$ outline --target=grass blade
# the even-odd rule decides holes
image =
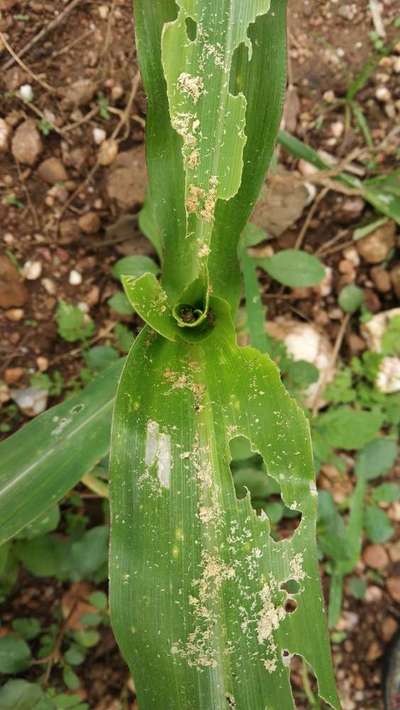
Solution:
[[[112,410],[118,379],[124,362],[120,360],[97,377],[95,381],[81,392],[37,417],[1,444],[0,475],[0,544],[10,538],[61,498],[108,453]]]

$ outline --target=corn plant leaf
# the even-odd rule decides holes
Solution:
[[[173,317],[167,296],[160,283],[156,278],[154,274],[147,273],[138,278],[127,276],[122,276],[122,283],[127,297],[132,307],[154,330],[168,339],[173,341],[176,339],[177,323]]]
[[[242,179],[244,147],[246,143],[245,127],[246,119],[246,99],[243,93],[232,94],[229,80],[235,51],[244,42],[251,60],[252,44],[248,34],[249,25],[260,15],[266,14],[270,7],[270,0],[258,0],[251,2],[224,0],[217,5],[197,0],[178,0],[179,13],[175,21],[165,24],[162,37],[162,57],[167,86],[171,123],[181,138],[185,177],[185,205],[187,217],[187,239],[193,242],[200,264],[198,273],[207,262],[211,249],[211,240],[217,200],[230,200],[238,192]],[[190,37],[187,22],[192,22],[194,37]]]
[[[268,352],[268,338],[265,326],[266,318],[266,310],[262,304],[260,284],[258,280],[255,261],[247,251],[248,241],[252,242],[252,237],[258,242],[265,237],[265,233],[249,224],[244,231],[239,246],[239,255],[241,270],[243,275],[244,291],[246,302],[247,327],[249,334],[250,344],[262,352]]]
[[[0,544],[13,536],[47,510],[60,499],[109,452],[111,414],[118,380],[122,367],[122,359],[105,370],[83,391],[37,417],[12,436],[6,439],[0,446]]]
[[[286,48],[285,35],[286,2],[279,0],[271,0],[270,10],[268,0],[221,2],[216,16],[213,2],[202,3],[205,13],[200,18],[200,2],[180,1],[178,10],[174,0],[135,0],[137,46],[145,86],[148,96],[147,133],[147,157],[150,181],[148,203],[152,216],[152,228],[159,236],[162,247],[163,285],[170,300],[175,305],[185,287],[198,277],[206,260],[214,295],[223,295],[233,307],[238,303],[240,292],[237,246],[240,234],[252,210],[272,154],[282,110],[285,81]],[[203,219],[195,221],[197,238],[189,232],[185,201],[194,171],[189,165],[196,161],[182,137],[185,128],[183,114],[201,115],[190,120],[201,122],[204,139],[200,137],[200,126],[196,125],[199,155],[197,188],[208,189],[209,200],[198,198],[203,210],[215,212],[212,224]],[[237,117],[231,123],[226,109],[229,104]],[[193,40],[190,35],[197,22],[197,34]],[[209,42],[201,33],[202,26],[209,34]],[[239,169],[232,168],[237,153]],[[213,186],[207,181],[217,179],[213,197]],[[205,130],[209,131],[206,156]],[[228,146],[233,152],[227,165]],[[267,76],[269,81],[259,82],[259,76]],[[183,91],[176,93],[176,81]],[[227,49],[221,52],[220,39]],[[162,75],[165,66],[167,85]],[[163,34],[163,57],[160,52]],[[180,42],[172,45],[175,36]],[[216,27],[222,36],[218,40]],[[202,55],[206,60],[200,67]]]
[[[212,298],[210,309],[217,314],[215,325],[202,340],[193,343],[168,341],[146,327],[134,344],[123,373],[117,397],[112,434],[111,479],[112,537],[110,563],[112,619],[118,642],[134,676],[139,704],[145,710],[172,708],[259,710],[294,707],[289,680],[290,654],[300,654],[309,662],[318,679],[321,696],[334,708],[338,707],[324,622],[315,544],[316,492],[308,426],[298,406],[285,391],[275,365],[257,350],[237,348],[227,306]],[[279,484],[284,505],[302,514],[299,526],[291,538],[276,542],[270,535],[270,520],[264,515],[259,517],[250,506],[250,496],[237,500],[230,468],[230,441],[241,435],[265,460],[267,473]],[[297,608],[290,614],[287,605],[290,598]],[[291,579],[296,591],[284,588]]]

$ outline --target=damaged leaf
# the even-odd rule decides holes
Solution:
[[[163,268],[162,284],[172,305],[176,305],[183,291],[207,268],[213,294],[223,296],[234,309],[241,297],[237,250],[240,235],[251,213],[271,158],[282,113],[286,73],[286,40],[285,36],[286,4],[283,0],[260,0],[249,2],[223,0],[215,10],[215,3],[182,0],[178,8],[173,0],[136,0],[135,7],[137,45],[143,79],[148,97],[146,152],[149,176],[149,193],[146,202],[146,216],[151,215],[151,233],[156,235],[161,247]],[[195,134],[200,161],[196,169],[190,165],[188,141],[184,147],[182,134],[191,126],[189,114],[193,114],[193,121],[200,121]],[[195,212],[187,214],[186,198],[191,184],[197,189],[191,195],[190,205],[198,204]],[[212,223],[195,213],[213,214]],[[232,106],[234,117],[226,113],[227,106]],[[168,84],[168,96],[165,88],[164,67]],[[269,81],[259,82],[259,76],[267,76]]]
[[[250,348],[238,348],[226,306],[212,299],[210,309],[217,313],[216,325],[197,343],[170,342],[146,328],[131,350],[119,387],[113,429],[111,468],[112,490],[111,603],[114,629],[121,648],[135,678],[139,703],[143,708],[225,708],[262,710],[266,707],[293,707],[289,676],[290,655],[300,653],[318,676],[321,696],[334,708],[338,707],[331,667],[323,613],[315,545],[316,491],[308,426],[299,408],[284,390],[277,368],[267,357]],[[267,474],[279,485],[285,506],[302,514],[300,525],[291,538],[275,542],[270,535],[270,522],[265,513],[257,517],[248,497],[237,500],[230,467],[230,441],[243,436],[264,459]]]

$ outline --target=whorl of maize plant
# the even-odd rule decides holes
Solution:
[[[238,240],[249,216],[270,159],[280,119],[285,71],[285,3],[280,0],[184,0],[175,2],[136,0],[135,8],[138,51],[148,100],[147,147],[150,187],[146,208],[151,216],[153,240],[159,246],[163,272],[161,283],[151,274],[123,280],[128,298],[147,324],[131,350],[119,386],[113,424],[111,470],[112,536],[110,566],[112,619],[119,644],[135,678],[140,707],[153,710],[231,708],[258,710],[294,707],[289,677],[291,655],[299,654],[308,662],[318,679],[320,695],[333,707],[338,707],[323,614],[315,544],[316,492],[308,426],[301,411],[284,390],[277,369],[263,353],[237,346],[232,322],[241,290],[237,258]],[[230,468],[230,442],[244,436],[252,450],[262,455],[268,475],[278,482],[285,505],[301,514],[301,524],[289,540],[273,540],[267,515],[258,516],[251,506],[249,495],[238,501]]]

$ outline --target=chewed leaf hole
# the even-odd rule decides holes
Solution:
[[[282,498],[280,485],[276,480],[267,474],[267,469],[263,457],[257,452],[252,449],[250,442],[246,437],[239,436],[230,441],[231,461],[230,466],[234,483],[236,495],[239,500],[244,498],[249,491],[252,506],[260,516],[264,514],[268,516],[271,526],[271,535],[275,540],[287,539],[294,533],[301,521],[301,513],[286,506]]]
[[[300,585],[298,581],[293,579],[290,579],[280,585],[280,589],[286,591],[289,595],[294,595],[299,593],[301,589]]]
[[[308,710],[311,708],[319,708],[319,710],[328,710],[330,707],[319,697],[317,679],[312,669],[301,656],[295,655],[288,657],[290,664],[290,680],[295,703],[296,710]]]
[[[234,50],[230,74],[229,90],[232,95],[237,95],[245,89],[245,78],[247,74],[248,54],[248,48],[243,42]]]
[[[191,17],[187,17],[185,21],[186,23],[186,29],[188,37],[191,41],[195,41],[197,36],[197,24]]]
[[[296,611],[298,605],[295,599],[289,597],[286,601],[284,605],[284,610],[285,608],[286,613],[290,614]]]

